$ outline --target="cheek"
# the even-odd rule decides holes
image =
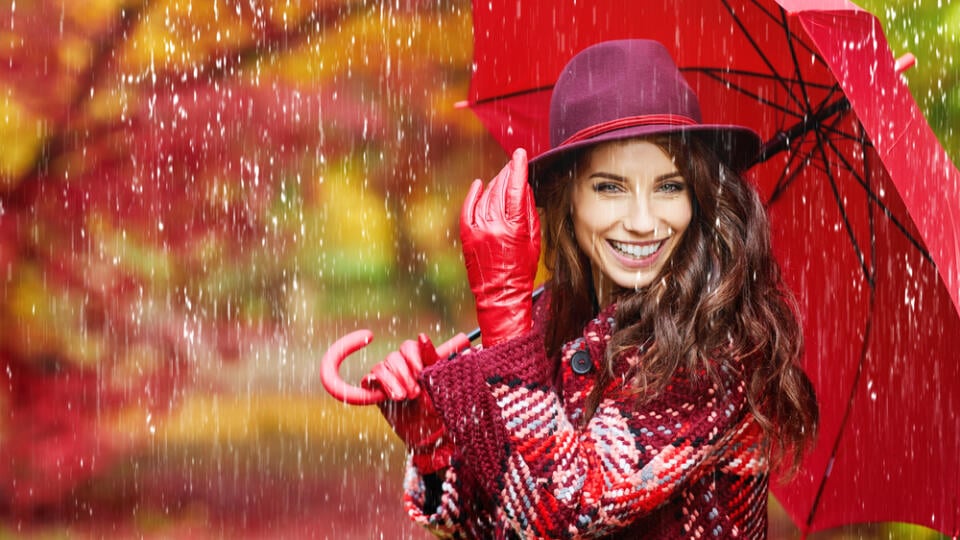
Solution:
[[[572,208],[572,218],[575,236],[579,246],[585,251],[588,251],[604,227],[603,218],[604,212],[596,201],[588,200],[586,201],[581,201]]]
[[[592,226],[578,215],[575,212],[572,217],[574,237],[577,244],[582,251],[589,253],[594,233]]]
[[[689,226],[692,220],[692,210],[688,205],[684,212],[681,213],[678,217],[677,224],[674,226],[682,232],[685,231]]]
[[[687,229],[692,220],[693,212],[692,205],[688,197],[687,200],[679,201],[668,209],[663,216],[664,221],[677,233],[681,233]]]
[[[582,229],[594,231],[602,230],[606,228],[612,220],[611,216],[616,213],[616,205],[609,201],[603,200],[591,195],[578,198],[572,206],[571,214],[576,226]]]

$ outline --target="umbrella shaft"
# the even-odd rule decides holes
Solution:
[[[804,135],[818,128],[824,121],[833,116],[849,109],[850,105],[846,97],[842,97],[835,102],[821,109],[817,114],[805,116],[801,121],[787,129],[778,132],[762,146],[754,165],[765,162],[775,155],[790,148],[791,141],[799,139]]]

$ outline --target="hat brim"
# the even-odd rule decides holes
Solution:
[[[687,126],[672,126],[654,125],[636,126],[612,131],[587,139],[550,149],[529,160],[528,165],[528,179],[533,189],[537,205],[542,207],[544,203],[542,192],[551,178],[551,169],[560,159],[572,151],[589,147],[605,142],[664,134],[675,134],[699,138],[707,143],[727,166],[740,173],[757,161],[762,145],[762,140],[756,132],[743,126],[710,124],[695,124]]]

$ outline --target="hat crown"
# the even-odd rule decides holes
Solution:
[[[544,204],[546,189],[558,176],[550,170],[571,152],[606,142],[659,135],[677,136],[686,141],[698,140],[714,151],[719,159],[735,171],[741,171],[753,164],[759,154],[762,142],[758,134],[746,126],[716,123],[703,124],[699,100],[666,48],[657,41],[639,39],[605,41],[584,49],[567,64],[558,78],[551,96],[549,126],[551,147],[529,161],[529,177],[539,204]]]
[[[591,46],[577,54],[566,66],[556,82],[550,103],[550,140],[552,148],[556,148],[576,134],[594,127],[624,119],[660,116],[683,118],[699,124],[701,120],[700,106],[696,95],[683,77],[666,48],[657,41],[632,39],[608,41]]]

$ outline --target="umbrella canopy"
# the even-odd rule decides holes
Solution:
[[[799,298],[806,342],[804,367],[816,386],[822,416],[820,436],[799,475],[787,484],[773,483],[773,492],[805,533],[846,524],[883,521],[909,521],[955,535],[960,531],[960,424],[960,367],[953,354],[960,346],[960,175],[940,146],[899,75],[878,20],[846,0],[705,0],[686,2],[600,0],[585,2],[546,0],[525,2],[485,0],[474,2],[475,63],[468,104],[508,152],[519,145],[534,155],[548,149],[548,104],[553,83],[567,61],[578,51],[598,41],[626,38],[654,38],[668,47],[700,98],[705,123],[742,124],[757,130],[768,143],[748,174],[769,206],[775,248],[787,281]]]

